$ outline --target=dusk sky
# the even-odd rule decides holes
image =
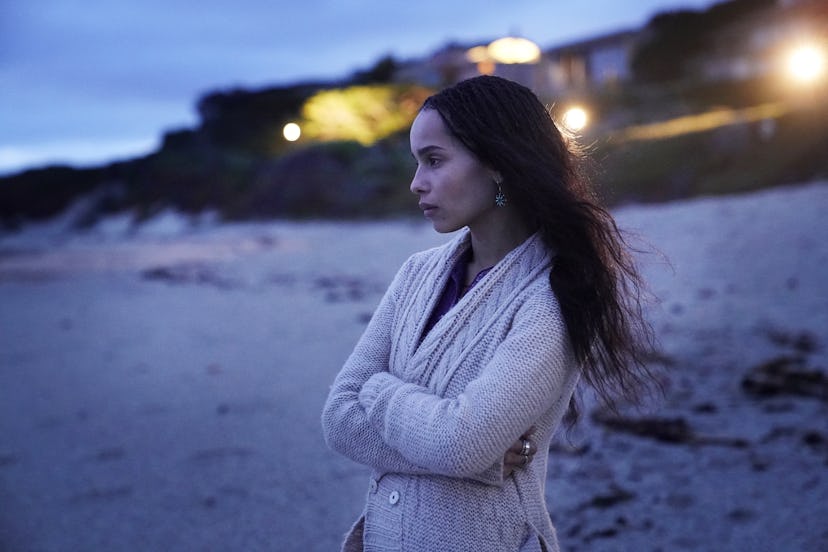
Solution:
[[[403,2],[368,0],[307,0],[292,2],[267,0],[1,0],[0,5],[0,174],[51,162],[66,162],[83,166],[144,154],[156,148],[164,131],[196,125],[195,101],[206,92],[237,87],[256,88],[313,79],[335,79],[368,67],[386,53],[400,59],[425,56],[450,41],[469,42],[518,33],[546,48],[618,30],[643,26],[654,13],[683,8],[702,9],[715,3],[711,0],[610,0],[475,2],[464,0],[422,0]]]

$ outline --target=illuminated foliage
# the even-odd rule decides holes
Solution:
[[[356,141],[366,146],[409,127],[423,101],[431,92],[423,87],[404,85],[373,85],[371,86],[353,86],[346,88],[321,91],[308,99],[302,107],[303,131],[308,139],[322,141]]]

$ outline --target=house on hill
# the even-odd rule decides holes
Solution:
[[[448,85],[482,74],[491,74],[515,80],[535,90],[539,95],[547,97],[559,97],[579,92],[612,86],[632,79],[631,61],[639,32],[628,30],[609,34],[541,51],[537,59],[528,63],[502,63],[481,53],[490,42],[478,42],[466,44],[451,43],[423,58],[401,63],[395,80],[421,83],[435,88]]]
[[[637,51],[651,36],[654,30],[648,27],[612,32],[584,40],[543,49],[538,57],[529,63],[511,64],[499,62],[483,53],[492,42],[482,41],[464,44],[451,43],[423,58],[401,63],[395,80],[415,82],[438,88],[481,74],[494,74],[515,80],[531,88],[544,98],[561,98],[599,91],[634,82],[633,62]],[[703,35],[701,49],[692,52],[682,49],[675,52],[676,59],[672,64],[678,71],[676,77],[712,82],[760,77],[779,70],[779,59],[786,47],[797,42],[809,41],[828,51],[828,3],[824,0],[777,0],[764,6],[740,4],[743,15],[728,21],[721,21],[722,13],[734,9],[723,1],[705,12],[698,13],[709,22],[691,36]]]
[[[636,30],[625,30],[595,37],[590,39],[551,48],[544,51],[543,60],[538,68],[540,73],[537,79],[538,93],[546,95],[568,95],[569,93],[606,88],[631,80],[633,76],[631,66],[640,31]]]

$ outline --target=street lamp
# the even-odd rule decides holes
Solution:
[[[466,59],[470,62],[475,64],[479,73],[483,75],[490,75],[494,73],[495,69],[495,63],[490,54],[487,46],[477,46],[470,49],[466,52]]]
[[[587,112],[584,108],[577,106],[572,106],[565,111],[562,117],[562,123],[570,132],[577,132],[585,128],[590,120]]]
[[[492,75],[496,73],[502,76],[529,86],[534,79],[533,70],[528,66],[538,63],[541,58],[541,50],[535,43],[527,39],[519,37],[503,37],[488,44],[474,47],[468,50],[465,55],[466,60],[476,65],[478,73],[482,75]],[[497,64],[502,65],[499,70]]]
[[[283,128],[283,136],[287,141],[292,142],[298,140],[301,135],[301,129],[299,125],[295,123],[291,122],[286,124]]]
[[[824,52],[816,46],[806,44],[797,47],[790,51],[787,58],[787,67],[789,75],[796,81],[805,84],[810,84],[819,80],[824,74],[826,62]]]
[[[506,37],[495,40],[487,46],[487,51],[490,58],[499,63],[510,64],[518,64],[535,63],[539,61],[541,52],[539,47],[533,42],[527,39],[519,37]]]

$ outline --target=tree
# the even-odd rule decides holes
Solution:
[[[718,3],[703,11],[683,10],[658,13],[650,20],[645,29],[643,39],[633,55],[632,70],[637,79],[643,82],[667,82],[679,79],[688,75],[688,64],[693,60],[704,55],[711,47],[713,37],[730,25],[744,19],[754,13],[773,8],[776,4],[775,0],[731,0]]]
[[[666,82],[678,79],[685,74],[685,63],[696,56],[703,48],[704,20],[699,12],[685,10],[658,14],[649,22],[645,31],[645,38],[638,47],[633,57],[632,68],[637,80],[644,82]]]
[[[238,150],[260,155],[272,155],[282,142],[280,135],[282,126],[297,116],[302,105],[306,100],[320,89],[328,88],[332,85],[322,83],[293,85],[279,88],[270,88],[258,91],[236,90],[211,93],[198,101],[197,108],[201,121],[199,132],[212,144],[222,148]]]
[[[392,56],[388,55],[379,59],[371,69],[356,72],[351,79],[352,84],[384,84],[391,83],[398,67],[396,60]]]
[[[301,110],[303,119],[303,133],[309,139],[323,141],[352,140],[366,146],[406,128],[411,124],[423,100],[429,95],[430,91],[422,87],[410,85],[373,85],[371,86],[353,86],[345,88],[320,91],[306,101]]]

